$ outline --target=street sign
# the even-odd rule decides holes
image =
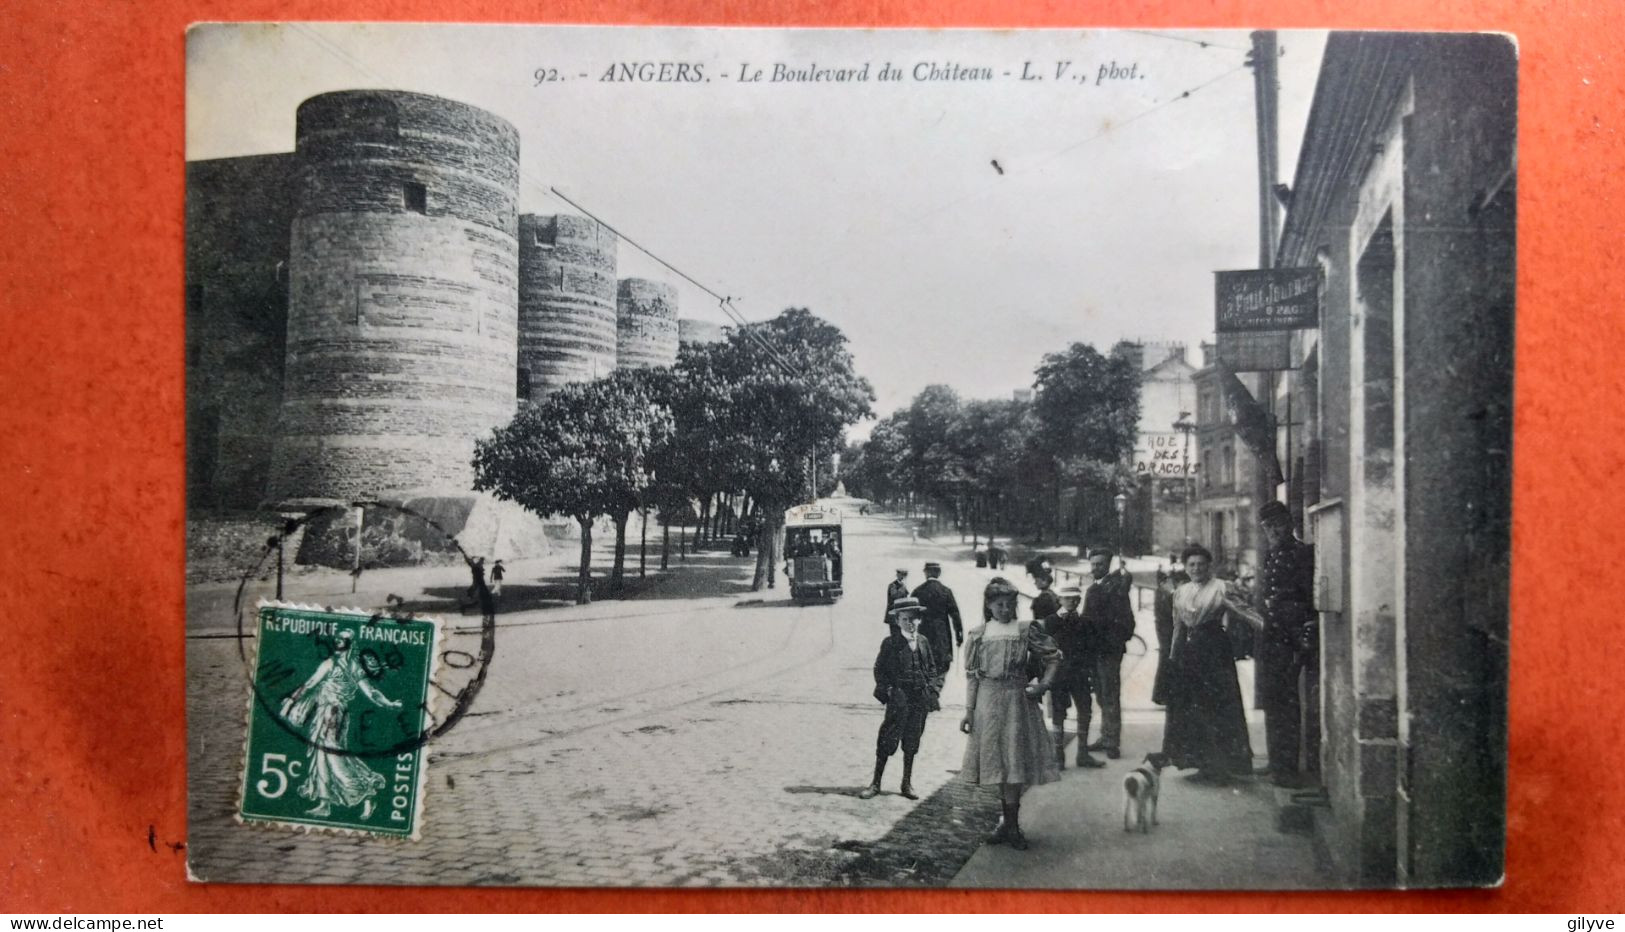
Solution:
[[[1180,478],[1196,475],[1196,449],[1188,446],[1184,438],[1177,432],[1140,432],[1133,454],[1134,471],[1137,477],[1147,476],[1159,478]]]
[[[1318,327],[1320,271],[1317,267],[1216,271],[1216,332],[1221,334],[1243,332],[1277,332]]]

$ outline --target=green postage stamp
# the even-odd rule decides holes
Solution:
[[[241,822],[416,839],[420,833],[426,762],[424,746],[434,724],[430,687],[440,639],[440,624],[433,619],[261,602],[256,613],[257,656],[253,665],[242,781],[236,818]]]

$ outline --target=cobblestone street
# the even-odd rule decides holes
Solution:
[[[1269,806],[1226,796],[1206,816],[1213,830],[1121,861],[1116,872],[1033,876],[1005,851],[976,853],[998,818],[997,794],[954,782],[965,741],[956,728],[963,711],[964,682],[958,661],[947,679],[941,712],[930,717],[915,775],[918,803],[897,796],[902,757],[893,758],[882,796],[867,802],[856,797],[870,777],[874,738],[884,710],[871,697],[873,655],[885,631],[880,621],[882,594],[894,568],[906,565],[917,584],[924,560],[940,559],[971,625],[979,622],[980,591],[993,571],[973,568],[958,543],[912,542],[898,518],[848,517],[847,596],[834,605],[793,606],[782,589],[749,592],[750,560],[702,552],[647,580],[628,579],[632,597],[578,606],[536,599],[564,564],[519,564],[507,581],[507,603],[550,605],[500,614],[489,678],[464,720],[431,744],[423,837],[407,842],[247,828],[231,821],[240,775],[246,684],[230,619],[230,598],[218,588],[197,593],[188,643],[191,786],[191,861],[195,875],[213,881],[565,885],[1073,885],[1183,885],[1158,864],[1240,821],[1271,846]],[[1069,825],[1051,841],[1068,852],[1113,822],[1119,774],[1160,742],[1162,711],[1149,702],[1156,654],[1133,643],[1123,665],[1124,760],[1101,772],[1068,771],[1062,784],[1038,790],[1032,813]],[[476,639],[478,619],[456,613],[465,570],[442,568],[369,574],[352,597],[348,577],[294,576],[288,599],[373,606],[390,591],[414,601],[443,599],[451,646]],[[1280,864],[1313,865],[1306,842],[1281,849]],[[1140,638],[1155,645],[1148,597],[1138,613]],[[1295,870],[1274,881],[1253,871],[1247,885],[1300,884]],[[1250,709],[1251,662],[1238,669]],[[1031,583],[1013,567],[1003,573],[1025,587]],[[1141,580],[1153,575],[1150,563],[1132,566]]]
[[[793,606],[780,589],[748,593],[749,561],[703,553],[647,587],[634,599],[501,614],[489,680],[465,720],[431,746],[423,838],[411,843],[244,828],[231,821],[240,771],[246,683],[220,599],[200,599],[188,648],[192,795],[190,851],[195,875],[213,881],[597,885],[676,885],[942,883],[952,876],[997,818],[997,800],[966,787],[943,789],[959,765],[964,684],[957,664],[943,696],[944,710],[930,719],[915,777],[921,803],[896,796],[900,756],[887,775],[887,794],[867,802],[855,797],[871,775],[873,739],[883,709],[871,698],[873,654],[885,632],[880,622],[882,593],[894,567],[907,564],[917,583],[923,561],[947,555],[927,540],[914,545],[891,519],[855,517],[848,520],[847,596],[834,606]],[[944,572],[967,608],[977,605],[986,574],[959,563]],[[508,579],[509,596],[530,583],[518,571]],[[295,580],[286,597],[296,601],[309,581]]]

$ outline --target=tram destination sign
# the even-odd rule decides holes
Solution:
[[[1320,269],[1313,267],[1216,272],[1216,333],[1285,331],[1318,327]]]

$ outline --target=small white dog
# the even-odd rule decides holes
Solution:
[[[1170,762],[1165,754],[1153,752],[1145,756],[1143,763],[1127,774],[1124,780],[1124,831],[1131,831],[1136,827],[1143,833],[1148,833],[1150,825],[1157,823],[1157,807],[1160,788],[1160,771]]]

